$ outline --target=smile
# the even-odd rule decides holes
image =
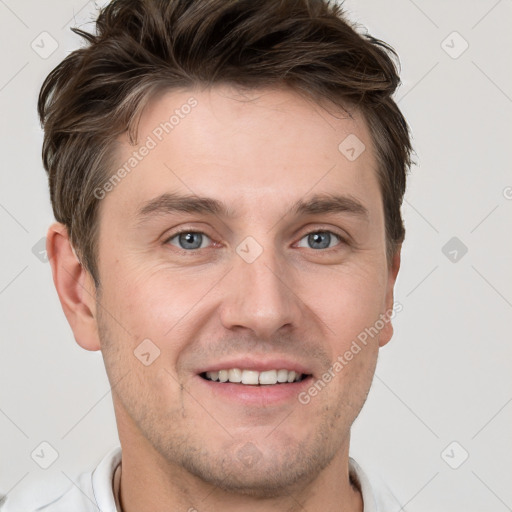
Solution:
[[[259,371],[244,369],[235,368],[231,369],[225,369],[217,371],[209,371],[201,373],[200,376],[205,379],[210,381],[224,383],[228,382],[254,386],[263,385],[271,385],[288,383],[299,382],[308,377],[308,375],[285,369]]]

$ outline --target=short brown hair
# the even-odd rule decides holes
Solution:
[[[143,109],[156,90],[225,84],[251,89],[285,85],[317,101],[328,100],[346,110],[351,107],[359,110],[367,121],[375,148],[385,216],[388,261],[403,240],[405,232],[400,210],[403,198],[412,149],[407,124],[392,96],[400,82],[393,58],[398,56],[389,45],[367,34],[360,34],[346,19],[341,6],[328,0],[114,0],[100,12],[96,22],[96,36],[76,28],[71,29],[87,41],[86,46],[70,53],[45,79],[39,95],[38,112],[44,131],[42,154],[44,166],[48,174],[51,200],[56,220],[64,224],[81,261],[99,286],[96,247],[99,200],[94,193],[112,171],[113,143],[122,133],[128,133],[132,144],[136,144],[138,120]]]

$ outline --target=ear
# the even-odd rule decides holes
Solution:
[[[390,341],[393,335],[393,328],[390,316],[395,312],[394,305],[394,288],[397,276],[400,268],[401,256],[401,243],[397,248],[390,264],[388,267],[388,275],[386,287],[385,308],[382,318],[385,323],[385,325],[380,332],[379,339],[379,346],[382,347]]]
[[[47,232],[46,247],[48,257],[51,267],[55,286],[63,311],[72,330],[76,341],[81,347],[87,350],[95,351],[100,349],[96,320],[96,287],[90,274],[79,261],[70,242],[66,226],[60,223],[53,223]]]

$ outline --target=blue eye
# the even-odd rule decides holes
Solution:
[[[166,243],[173,245],[181,249],[192,251],[205,248],[213,241],[208,236],[201,232],[189,231],[182,231],[167,239]],[[298,242],[297,246],[309,248],[317,250],[327,249],[337,245],[344,240],[340,236],[330,231],[315,231],[306,235]]]
[[[304,245],[301,245],[302,240],[306,240],[306,243],[309,244],[307,247],[314,249],[324,249],[329,248],[336,244],[331,245],[331,242],[336,241],[340,242],[341,238],[337,235],[329,231],[316,231],[310,233],[302,238],[298,245],[300,247],[304,247]]]
[[[178,233],[167,240],[167,242],[178,247],[182,249],[189,250],[194,250],[203,248],[207,246],[209,241],[211,241],[209,237],[202,233],[198,232],[188,231]],[[177,240],[177,243],[173,242],[173,240]]]

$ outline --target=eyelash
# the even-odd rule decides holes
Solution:
[[[347,238],[331,230],[327,229],[317,229],[304,233],[299,240],[299,242],[309,235],[317,233],[328,233],[335,236],[340,242],[334,246],[323,249],[310,249],[316,252],[326,252],[334,250],[340,245],[346,245],[349,243]],[[182,234],[200,234],[205,236],[215,243],[212,238],[203,232],[185,228],[181,230],[174,233],[170,236],[165,239],[164,244],[170,244],[170,241],[175,238]],[[193,254],[200,250],[208,249],[211,247],[192,249],[184,249],[178,246],[174,246],[177,250],[186,253]]]

